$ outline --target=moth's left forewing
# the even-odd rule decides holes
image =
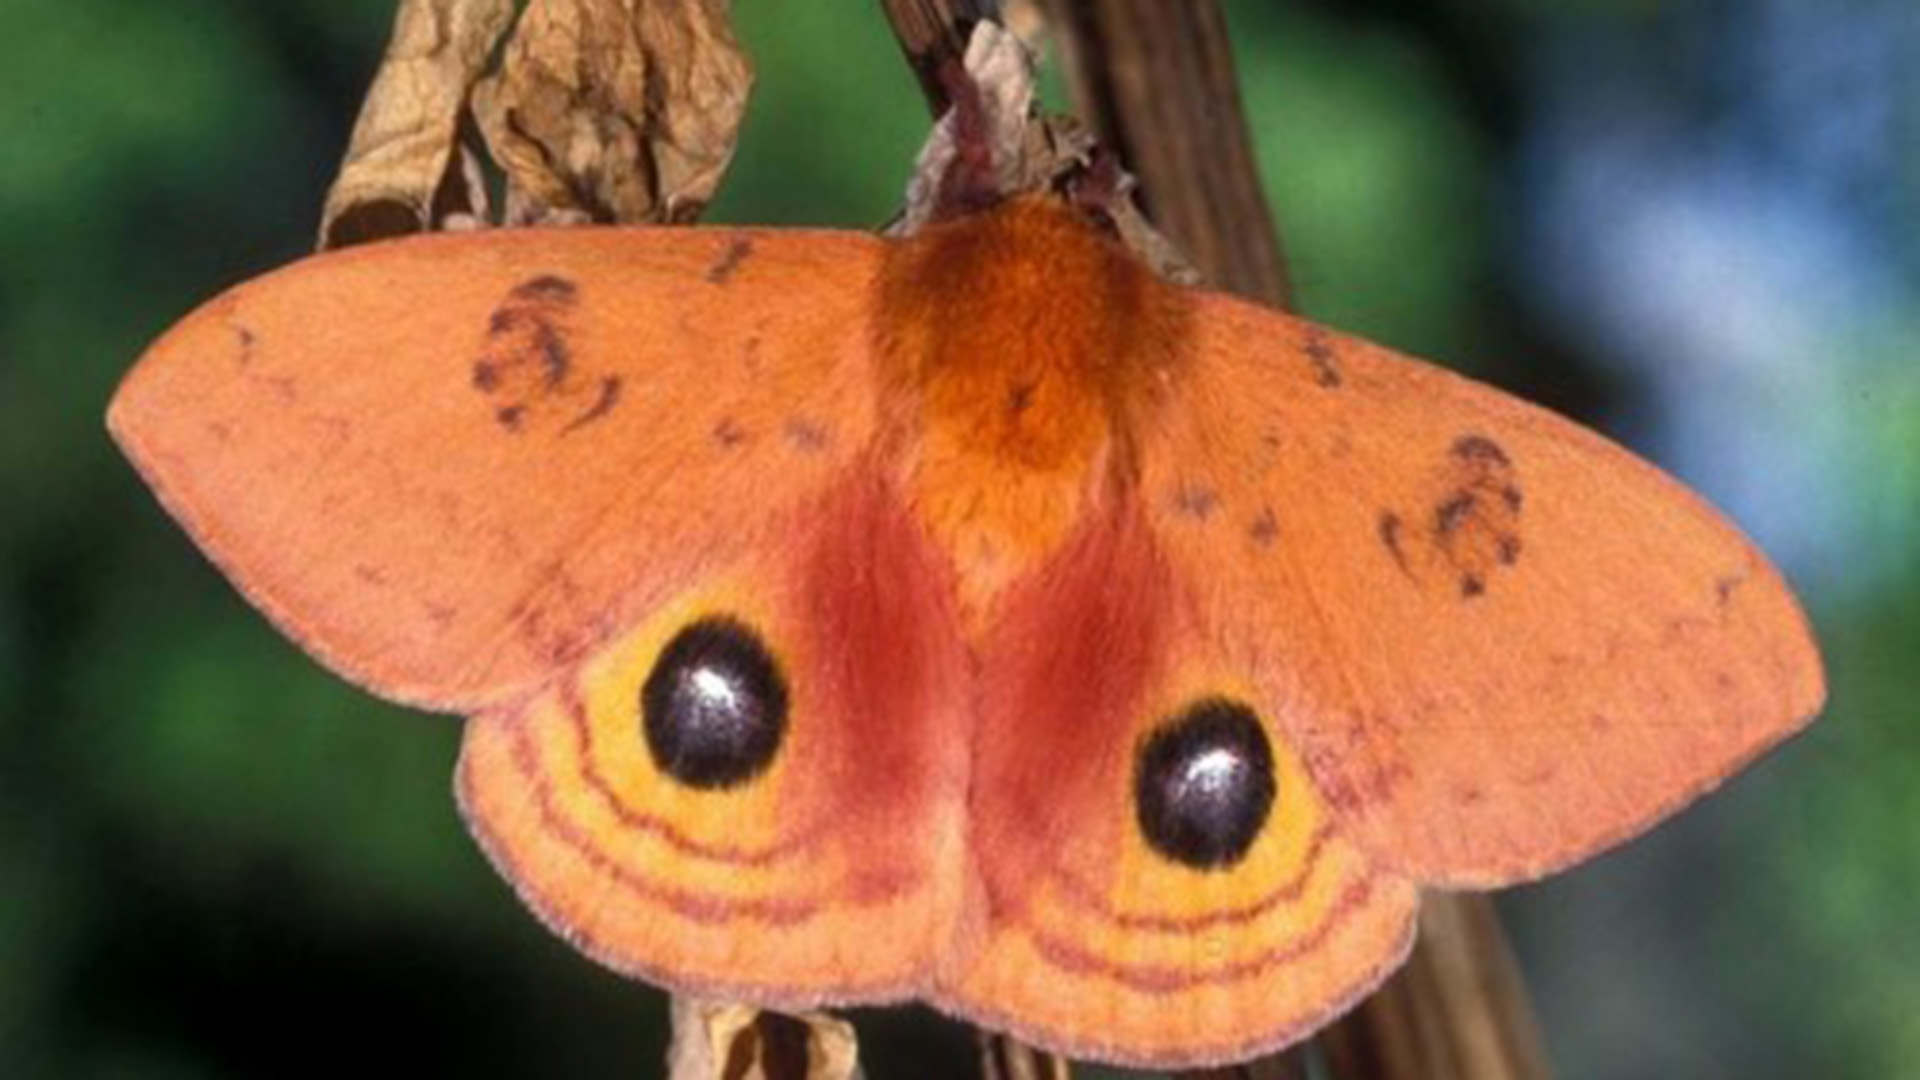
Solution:
[[[390,698],[470,713],[459,784],[468,823],[528,904],[565,937],[608,965],[679,989],[788,1006],[910,995],[925,979],[951,914],[963,745],[949,735],[959,644],[946,620],[934,561],[873,463],[879,399],[871,302],[881,242],[846,232],[675,228],[524,230],[419,237],[319,256],[242,285],[189,317],[150,350],[116,395],[109,426],[165,503],[221,569],[292,637],[337,671]],[[688,705],[676,719],[692,732],[650,732],[646,703],[655,675],[726,701],[772,702],[768,669],[786,673],[786,706],[762,708],[752,738]],[[663,664],[671,641],[728,662]]]
[[[116,393],[108,424],[152,488],[224,573],[287,633],[335,670],[390,698],[448,710],[486,707],[543,681],[705,567],[779,535],[797,505],[839,475],[872,438],[875,408],[866,316],[879,242],[857,234],[676,228],[520,230],[422,236],[324,254],[242,284],[189,316],[152,346]]]
[[[1642,830],[1809,721],[1825,696],[1820,662],[1803,613],[1765,556],[1692,492],[1603,438],[1560,417],[1463,378],[1313,325],[1220,296],[1199,300],[1193,355],[1142,437],[1142,491],[1173,574],[1193,585],[1204,627],[1266,688],[1323,795],[1375,856],[1426,883],[1495,884],[1537,876]]]

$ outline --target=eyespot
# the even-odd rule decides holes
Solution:
[[[1268,819],[1277,790],[1271,748],[1256,714],[1244,704],[1221,698],[1200,699],[1166,721],[1145,740],[1137,754],[1133,785],[1138,825],[1150,848],[1169,859],[1203,871],[1234,865],[1245,856]]]
[[[718,789],[736,786],[762,773],[776,757],[786,729],[789,701],[787,684],[778,664],[758,635],[744,623],[721,615],[699,619],[681,630],[662,650],[640,692],[643,734],[655,765],[664,773],[695,789]]]

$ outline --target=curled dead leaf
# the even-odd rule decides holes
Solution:
[[[510,224],[553,221],[654,222],[690,220],[709,202],[732,155],[752,80],[752,69],[733,34],[727,0],[530,0],[503,54],[501,66],[477,87],[473,104],[495,159],[508,175],[506,221]]]
[[[386,55],[365,100],[346,157],[323,211],[320,247],[336,247],[425,229],[472,227],[488,223],[488,188],[479,157],[480,140],[505,177],[505,221],[510,224],[686,221],[710,201],[734,149],[753,73],[732,31],[727,0],[525,0],[431,0],[402,0]]]
[[[420,230],[463,217],[479,219],[486,215],[486,197],[477,162],[460,146],[461,120],[469,90],[483,72],[492,49],[511,21],[515,0],[401,0],[388,48],[358,117],[342,167],[324,202],[319,246],[329,248]]]
[[[669,1080],[710,1080],[723,1076],[732,1080],[857,1080],[863,1075],[858,1063],[856,1039],[851,1024],[824,1013],[810,1013],[797,1016],[762,1012],[744,1005],[705,1001],[678,995],[672,1000],[674,1039],[669,1054]]]

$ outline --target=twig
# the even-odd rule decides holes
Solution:
[[[940,73],[942,66],[957,62],[964,56],[973,26],[983,20],[1000,18],[1000,0],[881,0],[883,9],[910,66],[919,82],[930,111],[936,118],[942,115],[950,103]]]
[[[1216,286],[1284,308],[1292,308],[1291,288],[1281,245],[1259,182],[1242,109],[1223,17],[1213,0],[1165,4],[1164,0],[1048,0],[1052,37],[1058,41],[1079,110],[1101,140],[1139,177],[1146,213]]]

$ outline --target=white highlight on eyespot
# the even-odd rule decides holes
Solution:
[[[1229,748],[1212,748],[1194,757],[1186,764],[1181,780],[1181,785],[1208,795],[1218,795],[1227,793],[1237,788],[1239,775],[1246,767],[1240,755]]]
[[[710,667],[699,667],[691,671],[687,677],[690,687],[698,697],[702,708],[725,712],[737,709],[741,705],[737,689],[726,675]]]

